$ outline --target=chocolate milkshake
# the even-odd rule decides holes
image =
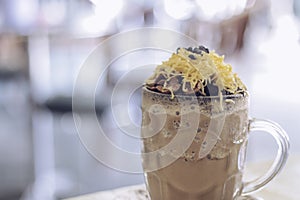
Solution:
[[[154,75],[147,80],[143,88],[143,99],[142,106],[143,118],[142,122],[143,152],[143,165],[145,172],[146,185],[152,200],[221,200],[231,200],[240,195],[242,187],[242,175],[244,167],[244,161],[248,129],[248,96],[246,88],[236,74],[232,73],[231,66],[225,63],[222,57],[204,47],[200,46],[195,48],[179,48],[168,61],[164,62],[156,68]]]

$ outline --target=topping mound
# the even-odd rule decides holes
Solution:
[[[150,78],[146,80],[146,87],[153,91],[170,94],[173,99],[175,94],[205,96],[218,96],[236,94],[244,94],[247,90],[245,86],[237,75],[238,74],[232,72],[232,67],[224,62],[224,56],[220,56],[213,51],[209,51],[205,46],[200,46],[198,47],[178,48],[176,52],[168,60],[157,66],[155,72]]]

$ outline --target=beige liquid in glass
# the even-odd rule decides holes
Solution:
[[[155,120],[155,107],[158,114],[164,108],[166,115],[165,122],[160,130],[155,135],[148,137],[151,131],[151,127],[142,130],[143,142],[143,153],[148,153],[160,149],[169,143],[175,136],[180,128],[185,126],[189,126],[189,121],[181,121],[184,115],[199,115],[197,132],[190,145],[182,155],[176,157],[172,163],[156,170],[147,171],[146,169],[155,162],[160,167],[160,158],[152,159],[143,158],[143,165],[145,172],[146,185],[152,200],[231,200],[240,195],[242,188],[242,176],[244,165],[245,152],[247,143],[248,123],[248,97],[239,95],[228,97],[225,96],[223,100],[223,108],[211,105],[220,104],[219,97],[214,98],[210,100],[206,97],[197,97],[177,96],[172,100],[168,94],[162,94],[143,88],[143,100],[142,104],[143,120],[143,126],[147,126],[151,122],[153,127],[160,126],[161,120]],[[216,144],[214,144],[212,150],[202,158],[198,156],[202,147],[211,141],[205,139],[212,118],[219,115],[223,115],[225,120],[220,135],[216,136]],[[177,149],[170,149],[165,153],[171,156]],[[194,120],[190,116],[188,119]]]

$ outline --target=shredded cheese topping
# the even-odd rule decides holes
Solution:
[[[189,93],[198,91],[204,96],[208,95],[205,92],[205,87],[209,84],[217,86],[218,90],[219,96],[222,96],[222,91],[226,91],[231,94],[235,94],[247,91],[245,86],[240,79],[237,74],[232,72],[232,66],[224,62],[224,56],[220,56],[213,51],[209,52],[209,53],[202,51],[201,54],[191,52],[184,48],[180,48],[177,53],[173,53],[169,60],[162,62],[162,64],[157,66],[155,71],[153,75],[146,81],[146,85],[150,86],[154,86],[159,82],[158,77],[160,77],[161,91],[171,93],[173,99],[176,88],[178,91],[178,87],[174,87],[174,84],[180,84],[183,93]],[[178,81],[170,83],[172,78],[177,77]],[[181,78],[179,83],[179,77]]]

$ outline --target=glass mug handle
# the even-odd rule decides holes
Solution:
[[[243,183],[243,188],[242,195],[247,195],[251,193],[260,189],[273,179],[283,167],[287,161],[289,148],[289,140],[288,136],[284,130],[276,123],[271,121],[266,120],[256,119],[252,118],[254,119],[250,119],[249,124],[249,131],[264,131],[271,134],[275,139],[278,145],[278,149],[276,157],[267,173],[256,179],[252,181],[246,182]]]

